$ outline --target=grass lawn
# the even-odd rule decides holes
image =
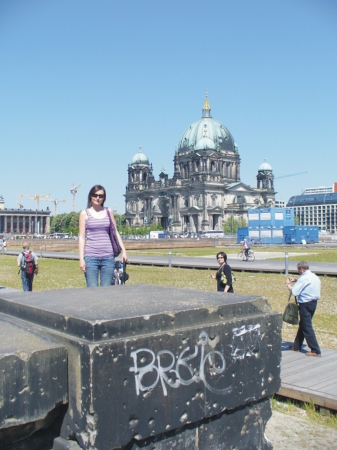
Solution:
[[[301,258],[300,254],[303,254],[303,259],[313,262],[329,262],[333,263],[337,262],[337,248],[325,247],[321,246],[317,247],[289,246],[290,245],[277,247],[271,246],[252,246],[252,250],[256,253],[279,253],[281,256],[270,258],[276,260],[284,260],[285,252],[292,253],[296,253],[296,256],[289,256],[289,261],[299,261]],[[215,256],[218,251],[223,251],[231,255],[236,255],[242,248],[238,245],[234,245],[225,247],[191,248],[171,249],[172,256],[186,257],[209,256]],[[169,251],[168,249],[149,249],[145,250],[128,250],[129,255],[145,255],[149,256],[153,255],[158,256],[167,256]]]
[[[216,287],[215,282],[210,276],[211,271],[205,270],[133,266],[129,265],[128,270],[130,277],[128,284],[143,283],[155,284],[193,289],[214,291]],[[288,292],[285,285],[285,275],[273,274],[235,272],[237,280],[234,287],[236,293],[264,296],[270,303],[274,311],[283,312],[288,299]],[[84,277],[78,266],[78,261],[39,258],[39,274],[34,281],[34,291],[42,290],[76,288],[86,287]],[[337,278],[327,277],[321,277],[322,285],[322,297],[319,303],[314,319],[314,325],[320,346],[337,349],[337,301],[336,297],[337,287]],[[22,290],[21,280],[16,263],[16,257],[7,255],[0,255],[0,285]],[[283,338],[287,340],[292,341],[296,332],[297,327],[283,323]],[[211,251],[209,249],[198,249],[203,250]]]

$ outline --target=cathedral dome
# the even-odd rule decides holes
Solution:
[[[149,160],[145,154],[140,150],[140,151],[133,156],[131,163],[131,165],[138,164],[149,165]]]
[[[211,109],[209,105],[207,95],[203,109],[203,114],[201,119],[191,124],[184,133],[178,145],[178,151],[193,150],[201,150],[205,148],[215,150],[228,150],[238,152],[237,147],[231,134],[227,128],[220,122],[212,118],[210,113]]]
[[[272,171],[272,167],[266,162],[266,160],[263,161],[265,162],[261,164],[258,169],[259,173],[261,171]]]
[[[194,148],[194,150],[200,150],[207,149],[216,150],[216,145],[214,141],[209,138],[205,136],[199,140],[196,144]]]

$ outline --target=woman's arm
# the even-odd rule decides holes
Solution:
[[[117,238],[119,243],[122,250],[122,260],[126,262],[127,261],[127,257],[126,248],[125,250],[124,244],[118,230],[117,225],[115,220],[114,215],[111,209],[109,207],[109,211],[112,222],[113,221],[116,231]]]
[[[85,210],[84,210],[80,212],[79,221],[79,253],[80,269],[84,272],[86,271],[84,257],[85,238],[86,232],[86,223],[87,215]]]

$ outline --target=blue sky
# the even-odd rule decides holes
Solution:
[[[333,0],[211,0],[207,2],[196,0],[124,0],[1,0],[0,5],[0,129],[1,175],[0,192],[7,208],[17,208],[17,200],[27,208],[36,209],[36,201],[18,195],[50,194],[50,199],[67,200],[58,206],[58,213],[72,211],[71,186],[81,184],[76,197],[76,211],[85,208],[88,191],[97,182],[107,188],[107,205],[123,213],[127,168],[139,146],[152,162],[156,179],[163,165],[171,178],[173,171],[173,158],[176,147],[185,129],[200,117],[207,87],[213,116],[228,128],[238,145],[241,159],[241,181],[255,187],[258,166],[266,159],[274,170],[277,198],[287,200],[307,187],[330,185],[337,180],[335,155],[337,146],[337,3]],[[54,209],[54,204],[40,201],[40,209]],[[283,178],[276,178],[299,172],[309,173]]]

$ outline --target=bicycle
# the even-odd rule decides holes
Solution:
[[[238,253],[237,258],[238,260],[243,261],[247,260],[248,261],[253,261],[255,260],[255,256],[254,252],[250,249],[248,251],[248,255],[246,258],[245,250],[242,250]]]

